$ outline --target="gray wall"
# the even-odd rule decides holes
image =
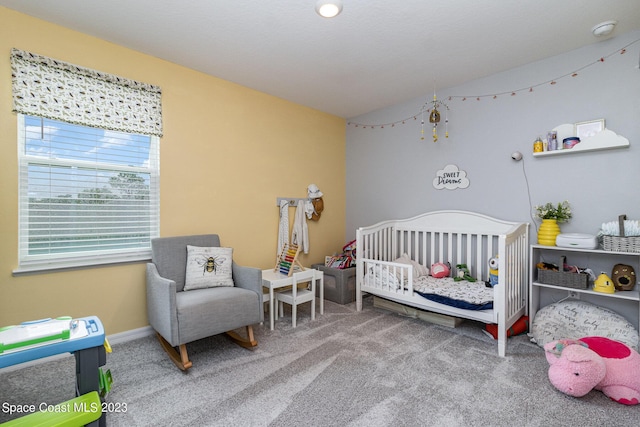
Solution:
[[[431,128],[425,126],[425,141],[420,141],[420,120],[372,129],[347,125],[346,176],[346,241],[355,238],[355,228],[387,219],[408,217],[431,210],[456,209],[475,211],[506,220],[533,222],[525,174],[529,182],[531,205],[569,200],[573,210],[573,220],[561,226],[563,232],[597,233],[601,223],[613,220],[623,213],[632,219],[640,219],[637,187],[640,180],[640,71],[638,67],[640,43],[630,45],[624,55],[618,53],[579,72],[579,76],[560,78],[554,86],[549,84],[513,96],[503,95],[496,98],[446,100],[449,96],[493,94],[531,86],[548,81],[578,69],[618,50],[640,38],[640,31],[634,31],[564,54],[452,88],[437,90],[438,98],[449,105],[449,139],[444,139],[443,125],[439,126],[440,141],[432,143]],[[558,125],[604,118],[608,128],[630,140],[629,148],[536,158],[532,156],[533,141]],[[352,119],[359,123],[382,124],[413,116],[434,94],[426,93],[411,101]],[[471,184],[467,189],[436,190],[432,184],[435,173],[448,164],[453,164],[467,172]],[[509,155],[514,151],[522,151],[525,161],[514,162]],[[437,70],[425,70],[424,79],[437,79]],[[531,227],[531,242],[536,242],[536,227]]]

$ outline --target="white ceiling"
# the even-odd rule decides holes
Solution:
[[[0,0],[0,5],[175,63],[344,118],[349,118],[433,92],[434,87],[446,88],[601,41],[591,34],[591,27],[603,21],[614,19],[619,23],[610,37],[640,28],[640,1],[633,0],[344,0],[343,12],[334,19],[321,18],[315,12],[315,0],[42,0],[38,1]]]

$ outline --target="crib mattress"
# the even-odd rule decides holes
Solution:
[[[420,296],[435,302],[458,308],[469,310],[488,310],[493,309],[493,288],[485,286],[485,282],[479,281],[474,282],[464,281],[455,281],[452,277],[436,278],[432,276],[421,276],[414,279],[413,288],[414,292]],[[387,267],[378,268],[370,267],[369,272],[365,280],[365,284],[368,282],[381,284],[395,290],[400,289],[401,285],[396,275],[389,271]],[[407,289],[407,282],[405,278],[402,288]]]
[[[414,280],[413,288],[415,293],[429,300],[450,306],[470,310],[487,310],[493,308],[493,288],[487,287],[483,281],[470,282],[465,280],[457,281],[450,277],[440,278],[435,278],[431,276],[422,276]]]

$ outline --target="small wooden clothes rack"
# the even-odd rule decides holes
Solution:
[[[278,257],[274,271],[277,271],[288,276],[291,276],[293,272],[296,263],[301,269],[305,269],[304,268],[297,259],[300,249],[298,245],[290,244],[285,244],[282,249],[281,253]]]

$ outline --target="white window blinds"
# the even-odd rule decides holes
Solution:
[[[19,115],[20,178],[19,183],[19,251],[20,269],[25,270],[60,268],[150,259],[150,240],[159,235],[159,178],[158,137],[132,134],[74,125],[37,117]]]

